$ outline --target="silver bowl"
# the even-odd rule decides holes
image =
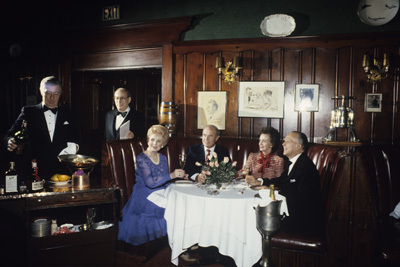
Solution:
[[[98,160],[94,157],[77,154],[70,154],[66,155],[62,155],[58,156],[59,161],[65,165],[69,167],[78,168],[93,168],[98,162]]]

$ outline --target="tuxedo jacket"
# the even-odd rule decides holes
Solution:
[[[65,108],[59,107],[57,114],[55,128],[52,142],[50,138],[42,104],[41,103],[36,105],[23,107],[20,114],[15,122],[6,134],[4,140],[6,146],[9,139],[14,137],[15,132],[19,131],[23,120],[27,120],[27,133],[29,137],[29,144],[28,148],[21,157],[24,158],[17,168],[18,169],[23,169],[25,177],[27,175],[26,171],[30,172],[31,168],[31,160],[36,158],[40,176],[45,179],[49,178],[56,173],[60,173],[71,174],[67,167],[61,164],[57,157],[62,150],[67,147],[67,142],[71,142],[78,143],[76,136],[76,131],[72,117],[69,111]]]
[[[289,216],[284,219],[282,223],[287,230],[300,231],[319,231],[322,225],[323,212],[322,197],[320,185],[320,176],[312,160],[304,153],[302,153],[293,167],[289,175],[288,174],[288,165],[280,177],[272,179],[263,179],[263,184],[268,185],[273,184],[279,188],[279,193],[285,196],[288,206]]]
[[[145,123],[144,116],[140,113],[136,111],[131,108],[129,112],[125,117],[121,125],[126,122],[130,120],[130,129],[134,134],[135,138],[145,137]],[[120,138],[119,133],[119,129],[115,131],[115,122],[118,110],[114,109],[115,110],[110,111],[106,114],[105,125],[105,140],[119,140]]]
[[[201,144],[190,145],[187,155],[185,167],[184,169],[187,174],[189,174],[189,177],[196,173],[200,173],[201,171],[201,166],[196,166],[195,163],[198,162],[204,165],[205,163],[205,155],[204,146],[205,145]],[[230,158],[230,154],[228,149],[217,144],[216,145],[214,152],[217,153],[218,159],[219,162],[223,160],[225,156],[226,157]]]

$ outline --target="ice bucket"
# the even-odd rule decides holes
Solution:
[[[265,267],[269,267],[273,266],[270,256],[270,242],[272,235],[279,231],[280,227],[280,223],[281,217],[280,212],[282,201],[283,200],[271,201],[267,206],[263,207],[259,205],[255,207],[256,215],[256,224],[257,230],[261,233],[263,240],[262,246],[263,252],[262,258],[259,264]]]

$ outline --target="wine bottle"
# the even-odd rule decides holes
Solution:
[[[31,173],[32,184],[31,182],[32,191],[36,191],[44,189],[43,188],[43,179],[42,181],[38,174],[38,168],[36,159],[33,159],[32,162],[32,175]]]
[[[25,120],[23,120],[21,126],[21,130],[16,132],[14,136],[17,146],[16,150],[15,148],[15,153],[18,155],[22,154],[27,143],[28,143],[29,139],[26,128],[27,126],[27,121]]]
[[[18,192],[18,174],[15,168],[15,162],[10,162],[10,164],[9,171],[8,169],[5,173],[5,193],[13,193]]]
[[[269,195],[272,200],[275,201],[276,201],[275,193],[274,190],[275,192],[274,184],[272,184],[269,186],[270,194],[271,195]]]

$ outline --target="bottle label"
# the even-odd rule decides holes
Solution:
[[[43,181],[38,181],[40,182],[34,181],[32,183],[32,189],[33,191],[42,190],[43,188]]]
[[[5,178],[5,192],[8,193],[14,192],[18,192],[17,181],[17,175],[6,175]]]

